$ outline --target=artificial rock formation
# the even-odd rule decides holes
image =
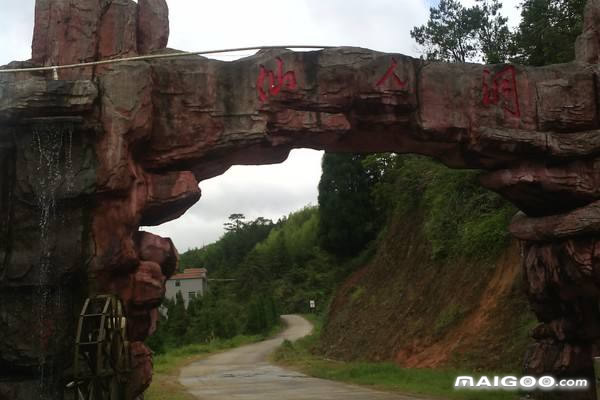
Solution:
[[[596,18],[600,11],[597,0],[590,0],[584,33],[578,43],[578,62],[539,68],[521,66],[431,63],[400,55],[346,47],[307,52],[269,50],[231,63],[190,56],[60,70],[55,81],[52,72],[0,73],[0,375],[0,399],[63,398],[62,373],[71,367],[76,315],[85,296],[102,293],[115,293],[125,302],[134,363],[127,396],[134,399],[150,382],[151,356],[142,341],[154,331],[165,280],[174,272],[178,257],[173,242],[138,230],[142,225],[157,225],[180,216],[201,197],[198,182],[223,173],[232,165],[282,162],[292,148],[307,147],[331,151],[416,153],[435,157],[451,167],[487,169],[481,183],[509,199],[521,209],[510,229],[522,241],[524,274],[532,307],[540,321],[526,363],[526,373],[591,377],[592,356],[600,355],[600,251],[597,246],[600,157]],[[32,59],[5,68],[74,63],[154,52],[167,52],[168,14],[165,0],[37,0]]]

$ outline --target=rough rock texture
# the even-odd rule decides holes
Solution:
[[[596,57],[586,56],[577,63],[536,68],[522,66],[430,63],[400,55],[346,47],[303,53],[272,49],[231,63],[191,56],[62,70],[56,82],[46,73],[0,74],[0,333],[0,391],[16,399],[61,398],[61,373],[70,366],[76,314],[84,297],[105,292],[117,294],[125,301],[135,362],[129,389],[130,398],[140,393],[150,380],[151,359],[142,342],[155,328],[156,308],[164,291],[164,282],[176,267],[177,253],[172,242],[139,231],[140,225],[155,225],[182,215],[200,196],[198,182],[220,174],[232,165],[282,162],[293,147],[359,152],[388,151],[417,153],[432,156],[453,167],[489,170],[481,183],[509,198],[524,212],[513,223],[514,234],[523,239],[523,262],[532,306],[541,323],[527,358],[527,372],[572,376],[591,376],[591,356],[600,355],[600,266],[595,222],[600,153]],[[37,0],[32,62],[9,66],[65,64],[162,50],[168,36],[166,7],[163,1],[87,0]],[[598,1],[590,2],[584,35],[587,55],[593,53]]]
[[[166,48],[169,34],[168,19],[168,10],[165,0],[141,0],[137,3],[131,0],[36,0],[35,13],[35,23],[32,47],[32,62],[41,65],[63,65],[123,56],[132,56]],[[89,67],[59,71],[61,79],[89,78],[94,75],[96,69]]]
[[[577,61],[586,63],[597,64],[600,56],[600,2],[597,0],[588,0],[585,9],[585,14],[583,30],[582,34],[578,37],[575,45],[576,57]]]
[[[138,42],[137,42],[139,54],[146,54],[165,48],[168,41],[169,31],[168,7],[165,0],[138,0],[138,28],[137,32]]]

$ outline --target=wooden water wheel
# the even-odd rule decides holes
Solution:
[[[71,384],[75,400],[123,400],[129,371],[129,344],[127,340],[126,322],[121,301],[116,296],[108,295],[101,295],[86,299],[79,317],[75,347],[73,371],[73,380]]]

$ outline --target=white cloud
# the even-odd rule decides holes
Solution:
[[[0,0],[0,9],[2,10],[0,16],[0,42],[3,46],[0,50],[0,66],[14,60],[28,60],[31,56],[31,44],[33,32],[34,6],[35,1],[31,0],[26,2],[10,0]]]
[[[223,175],[201,182],[202,196],[199,202],[178,219],[152,228],[142,228],[160,235],[172,237],[178,249],[184,251],[191,247],[200,247],[217,239],[223,232],[223,224],[231,213],[243,213],[248,221],[261,216],[275,221],[281,217],[310,203],[317,204],[317,186],[321,172],[320,164],[322,152],[305,149],[298,149],[291,152],[286,162],[281,164],[258,166],[233,166]]]
[[[409,33],[413,25],[426,21],[428,14],[428,6],[424,0],[403,1],[391,0],[311,0],[297,1],[263,0],[259,2],[225,0],[208,2],[191,2],[187,0],[170,0],[171,35],[168,46],[185,50],[240,47],[259,45],[309,44],[324,45],[344,45],[368,47],[376,50],[402,52],[413,55],[413,45]]]
[[[520,15],[521,11],[520,3],[521,4],[523,0],[502,0],[501,2],[503,6],[501,10],[502,15],[508,18],[508,23],[511,28],[515,27],[519,24],[521,17]],[[470,7],[476,4],[476,0],[459,0],[465,7]]]

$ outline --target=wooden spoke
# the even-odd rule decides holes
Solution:
[[[117,297],[109,295],[101,295],[94,298],[89,298],[84,302],[78,323],[73,374],[74,388],[73,392],[75,400],[122,400],[129,370],[129,343],[127,339],[127,321],[123,311],[122,303]]]

